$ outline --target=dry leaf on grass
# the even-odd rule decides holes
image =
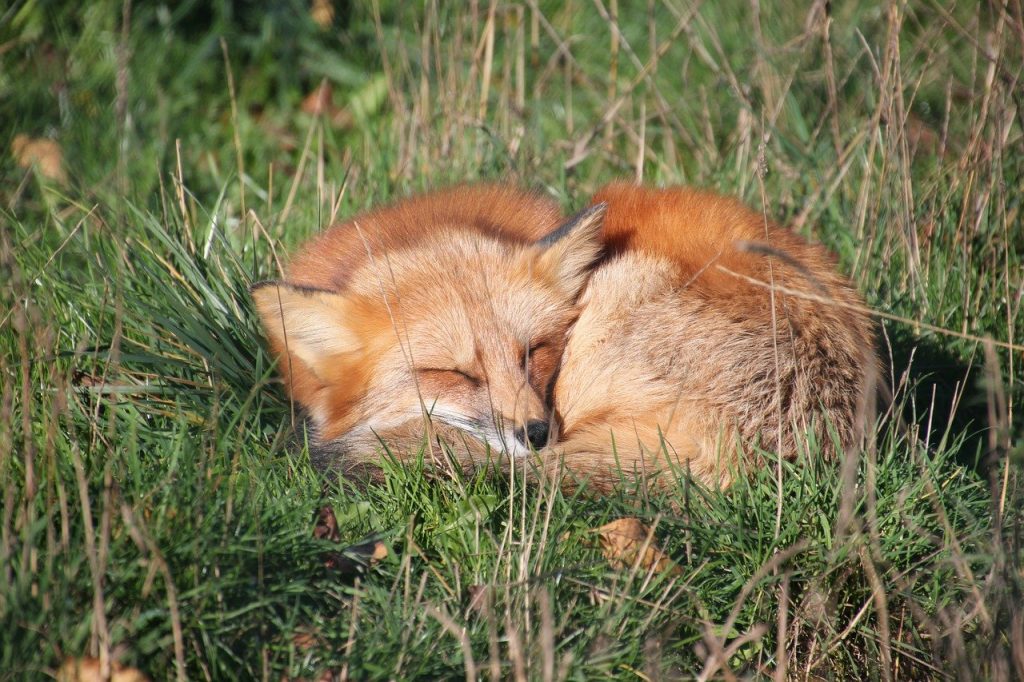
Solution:
[[[294,645],[297,650],[305,652],[313,649],[324,644],[319,629],[312,627],[307,628],[301,628],[296,631],[292,639]]]
[[[323,116],[334,128],[345,128],[351,126],[353,122],[353,116],[347,108],[334,106],[333,87],[325,80],[304,98],[301,105],[301,110],[305,113],[315,116]]]
[[[293,636],[292,641],[296,651],[302,654],[315,654],[315,650],[327,646],[326,642],[318,629],[312,626],[298,628]],[[339,674],[336,670],[326,669],[314,678],[281,676],[281,682],[317,682],[331,682],[339,678]]]
[[[329,552],[324,555],[324,567],[343,575],[356,575],[361,573],[368,567],[373,565],[386,558],[389,553],[386,545],[378,540],[372,540],[347,547],[338,552]],[[336,517],[332,509],[328,504],[317,510],[315,517],[316,521],[313,533],[314,537],[336,543],[340,542],[340,534],[338,530]]]
[[[328,111],[332,104],[333,90],[329,82],[324,81],[304,98],[301,105],[301,110],[306,113],[312,115],[321,115]]]
[[[332,0],[312,0],[310,11],[310,15],[313,21],[321,28],[326,28],[330,26],[334,20],[335,12]]]
[[[100,682],[104,679],[101,674],[101,665],[99,659],[88,657],[82,658],[66,658],[56,675],[57,682]],[[138,669],[125,667],[115,662],[111,662],[110,682],[149,682],[149,678]]]
[[[19,134],[14,137],[11,146],[12,154],[19,166],[26,169],[34,166],[41,176],[62,184],[67,182],[67,177],[63,165],[63,154],[61,148],[55,141],[43,138],[31,138],[24,134]]]
[[[326,540],[337,543],[340,542],[340,535],[335,514],[331,506],[325,505],[317,510],[315,514],[315,525],[313,534],[315,538]]]
[[[668,571],[673,574],[681,573],[679,566],[654,544],[653,538],[648,542],[651,535],[647,526],[634,517],[625,517],[611,522],[597,529],[599,534],[603,554],[612,566],[618,569],[628,569],[638,564],[641,568],[658,572]]]

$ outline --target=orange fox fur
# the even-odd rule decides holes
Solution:
[[[312,240],[291,261],[286,282],[258,285],[252,293],[290,395],[311,414],[320,463],[345,470],[372,464],[380,438],[398,455],[417,449],[430,422],[453,444],[462,464],[475,464],[501,450],[520,463],[536,448],[542,475],[568,474],[605,490],[618,479],[618,471],[647,475],[670,466],[686,469],[709,485],[728,485],[734,472],[754,465],[744,454],[754,443],[792,458],[808,432],[830,452],[833,432],[841,449],[857,444],[876,371],[872,329],[862,303],[827,252],[727,197],[688,188],[655,190],[617,182],[597,192],[590,209],[563,224],[554,204],[535,195],[503,186],[462,187],[419,197],[357,217]]]
[[[813,433],[826,452],[833,450],[828,428],[834,429],[840,448],[851,448],[859,439],[877,371],[871,322],[857,293],[837,272],[834,259],[823,249],[772,223],[735,200],[709,192],[686,188],[655,190],[617,182],[600,190],[593,201],[608,204],[603,228],[604,258],[595,268],[578,303],[580,315],[570,334],[553,398],[563,423],[558,449],[571,473],[605,487],[617,478],[616,468],[638,473],[662,469],[666,458],[708,483],[727,485],[733,472],[750,464],[736,457],[752,443],[792,458],[802,434]],[[615,462],[608,444],[615,440]]]
[[[574,304],[599,253],[600,210],[587,212],[564,226],[556,204],[537,195],[505,186],[456,187],[360,215],[310,241],[291,261],[285,282],[266,282],[253,288],[253,297],[290,396],[308,412],[313,428],[317,460],[348,470],[374,455],[380,437],[401,452],[422,443],[426,414],[442,431],[471,434],[467,464],[486,454],[486,447],[520,457],[547,444],[551,417],[550,392],[569,328],[576,315]]]

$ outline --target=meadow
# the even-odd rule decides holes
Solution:
[[[708,2],[693,0],[368,1],[23,2],[0,11],[0,679],[45,679],[73,659],[162,679],[1024,679],[1024,427],[1024,347],[1018,326],[1024,289],[1024,15],[1020,1]],[[692,183],[733,195],[832,250],[877,315],[878,346],[893,399],[882,401],[867,445],[839,462],[823,462],[814,442],[791,464],[763,452],[764,467],[722,492],[683,479],[669,491],[626,480],[613,495],[571,494],[473,473],[439,476],[383,458],[385,482],[362,487],[323,478],[315,469],[261,338],[247,287],[277,276],[290,250],[318,230],[376,204],[453,182],[504,179],[535,187],[574,211],[605,181],[626,177],[654,184]],[[638,517],[673,568],[609,562],[596,529],[622,517]],[[313,517],[327,505],[337,525],[326,534]]]

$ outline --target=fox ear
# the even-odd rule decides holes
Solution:
[[[361,344],[346,321],[347,300],[343,295],[333,292],[294,286],[280,282],[269,281],[253,285],[251,292],[265,332],[276,353],[280,355],[287,353],[300,360],[318,377],[322,377],[328,362],[340,355],[357,351]]]
[[[573,298],[579,295],[588,277],[590,268],[600,255],[602,245],[600,237],[607,204],[602,202],[580,211],[556,229],[536,242],[536,246],[543,249],[539,257],[538,264],[541,268],[552,274],[566,292]]]

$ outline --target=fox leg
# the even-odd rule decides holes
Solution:
[[[642,424],[632,420],[614,427],[608,424],[574,431],[566,440],[550,446],[539,453],[535,476],[545,480],[556,479],[565,491],[571,490],[584,483],[600,492],[607,492],[623,480],[644,480],[656,486],[673,486],[682,477],[692,477],[711,487],[725,487],[733,480],[737,461],[735,439],[715,426],[677,416],[673,419],[665,416],[659,421],[668,427],[661,428],[658,421]]]

